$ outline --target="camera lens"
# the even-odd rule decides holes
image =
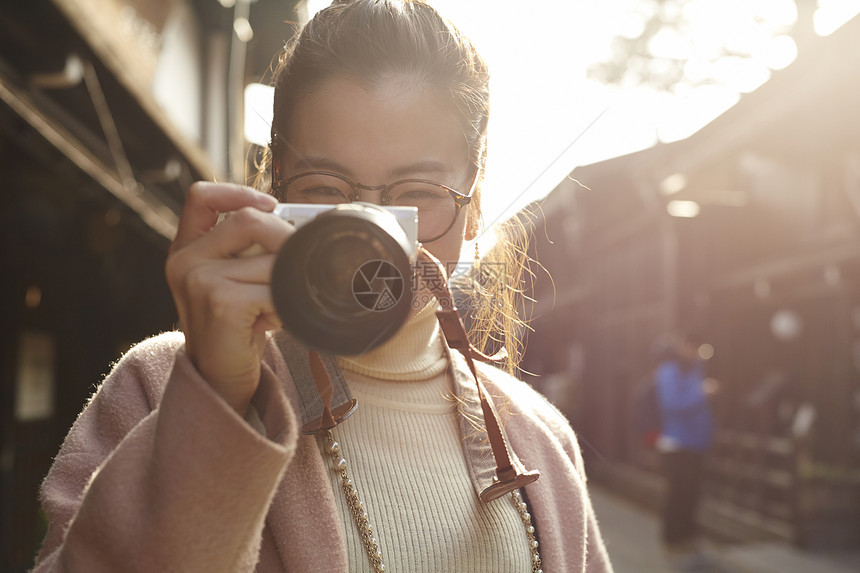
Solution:
[[[307,269],[309,293],[320,307],[331,313],[337,314],[354,313],[361,311],[352,293],[353,277],[364,262],[373,260],[381,254],[367,240],[366,233],[343,229],[335,233],[335,237],[323,237],[314,248],[316,255],[309,262],[314,261]]]
[[[276,309],[287,330],[308,347],[339,355],[361,354],[377,346],[392,336],[406,320],[411,304],[411,292],[408,288],[411,277],[411,264],[407,254],[409,246],[405,233],[392,215],[378,206],[358,204],[344,204],[323,213],[296,231],[277,255],[272,278],[272,293]]]

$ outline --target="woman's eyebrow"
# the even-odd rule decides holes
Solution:
[[[432,159],[427,159],[404,165],[389,170],[388,175],[393,179],[421,173],[430,173],[449,174],[453,172],[445,163]],[[331,171],[339,173],[349,177],[354,177],[354,172],[342,164],[330,158],[322,156],[305,156],[294,162],[294,170],[298,171],[306,169]]]
[[[298,171],[306,169],[315,170],[333,171],[351,177],[355,174],[352,171],[343,165],[327,157],[315,156],[305,156],[294,162],[294,170]]]
[[[392,178],[396,178],[418,173],[443,173],[448,174],[453,171],[443,162],[436,160],[429,159],[419,161],[392,169],[389,173]]]

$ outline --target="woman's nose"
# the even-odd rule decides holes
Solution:
[[[377,186],[371,187],[359,187],[359,201],[381,205],[383,204],[383,200],[386,190],[384,186]]]

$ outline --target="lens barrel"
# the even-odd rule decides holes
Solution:
[[[405,322],[411,306],[411,266],[409,240],[394,216],[377,205],[357,203],[340,205],[319,215],[298,229],[286,242],[276,257],[271,283],[274,305],[286,329],[303,344],[318,351],[340,355],[355,355],[364,353],[388,340]]]

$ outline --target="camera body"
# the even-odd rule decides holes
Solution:
[[[343,211],[350,210],[355,211],[368,209],[383,210],[391,214],[406,234],[407,242],[410,246],[408,254],[413,261],[417,253],[418,233],[417,208],[413,207],[382,206],[370,203],[360,202],[339,204],[312,204],[290,203],[279,203],[272,213],[299,228],[313,220],[319,215],[336,208]]]
[[[338,204],[279,204],[273,213],[298,227],[276,256],[271,282],[273,301],[286,330],[305,345],[319,351],[339,355],[357,355],[371,350],[392,336],[407,319],[412,302],[412,273],[417,254],[417,207],[384,207],[370,203],[354,202]]]

